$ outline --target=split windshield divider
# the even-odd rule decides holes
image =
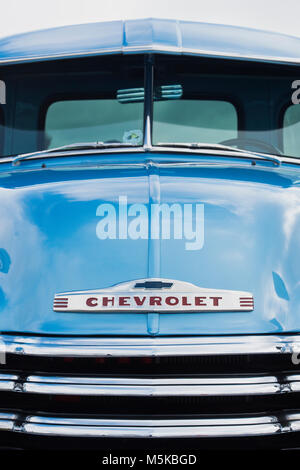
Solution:
[[[152,54],[146,54],[145,57],[144,80],[144,88],[145,92],[144,97],[144,140],[143,144],[146,151],[152,148],[152,136],[153,114],[154,86],[154,58]]]

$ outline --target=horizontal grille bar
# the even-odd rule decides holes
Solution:
[[[129,397],[138,396],[142,397],[193,396],[232,396],[286,394],[300,391],[300,374],[284,376],[278,378],[274,376],[241,376],[199,377],[169,378],[95,377],[51,376],[42,376],[30,375],[26,377],[7,374],[0,374],[0,391],[9,391],[21,393],[31,393],[61,395],[104,396],[121,396]]]
[[[265,335],[235,336],[221,336],[213,337],[209,336],[197,337],[159,337],[155,338],[145,337],[100,337],[38,337],[5,335],[0,337],[1,343],[1,351],[11,354],[22,355],[59,357],[142,357],[177,356],[210,355],[260,354],[276,354],[300,352],[300,335]]]
[[[13,391],[15,388],[17,381],[20,380],[19,376],[11,374],[0,374],[0,390],[3,391]]]
[[[150,397],[177,396],[184,396],[249,395],[272,394],[280,393],[285,391],[284,387],[279,383],[275,377],[233,378],[170,378],[166,379],[162,378],[157,379],[123,378],[103,378],[43,377],[29,376],[22,389],[26,392],[37,393],[102,396],[146,396]]]
[[[3,422],[2,430],[10,431],[32,435],[82,437],[138,438],[180,438],[215,437],[261,436],[281,434],[291,432],[300,425],[300,413],[287,414],[281,419],[275,415],[226,417],[221,418],[211,417],[192,419],[159,419],[155,420],[135,419],[91,419],[48,416],[30,416],[23,418],[21,416],[4,413],[0,413],[0,428]],[[287,424],[282,424],[284,420]]]
[[[0,415],[0,431],[12,431],[14,430],[14,426],[17,421],[18,417],[17,414],[6,412],[1,412]]]

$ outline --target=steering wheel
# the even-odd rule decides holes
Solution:
[[[223,141],[218,144],[222,145],[235,146],[240,147],[244,150],[256,151],[260,151],[264,153],[278,154],[280,155],[283,153],[274,145],[257,139],[247,138],[231,138],[233,139],[228,139]],[[248,145],[251,148],[247,148]],[[256,149],[258,148],[262,150],[260,150]]]

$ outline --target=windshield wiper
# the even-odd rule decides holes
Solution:
[[[49,154],[57,152],[65,152],[80,150],[98,149],[132,147],[138,147],[138,145],[129,143],[107,142],[96,141],[94,142],[82,142],[70,144],[58,147],[30,153],[20,154],[15,157],[12,161],[12,165],[14,166],[18,165],[20,161],[24,160],[31,157],[47,156]]]
[[[249,159],[265,160],[270,161],[278,166],[282,165],[281,164],[281,159],[273,155],[250,151],[229,146],[220,144],[200,143],[177,143],[169,142],[171,143],[163,142],[155,144],[155,148],[156,147],[183,148],[205,150],[220,150],[233,152],[238,153],[241,157],[245,157]]]

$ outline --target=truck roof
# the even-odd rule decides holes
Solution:
[[[287,63],[296,64],[300,63],[300,38],[272,32],[233,26],[174,20],[148,18],[144,19],[91,23],[61,27],[24,33],[0,39],[0,64],[6,64],[18,62],[37,61],[119,53],[168,53],[211,57]]]

